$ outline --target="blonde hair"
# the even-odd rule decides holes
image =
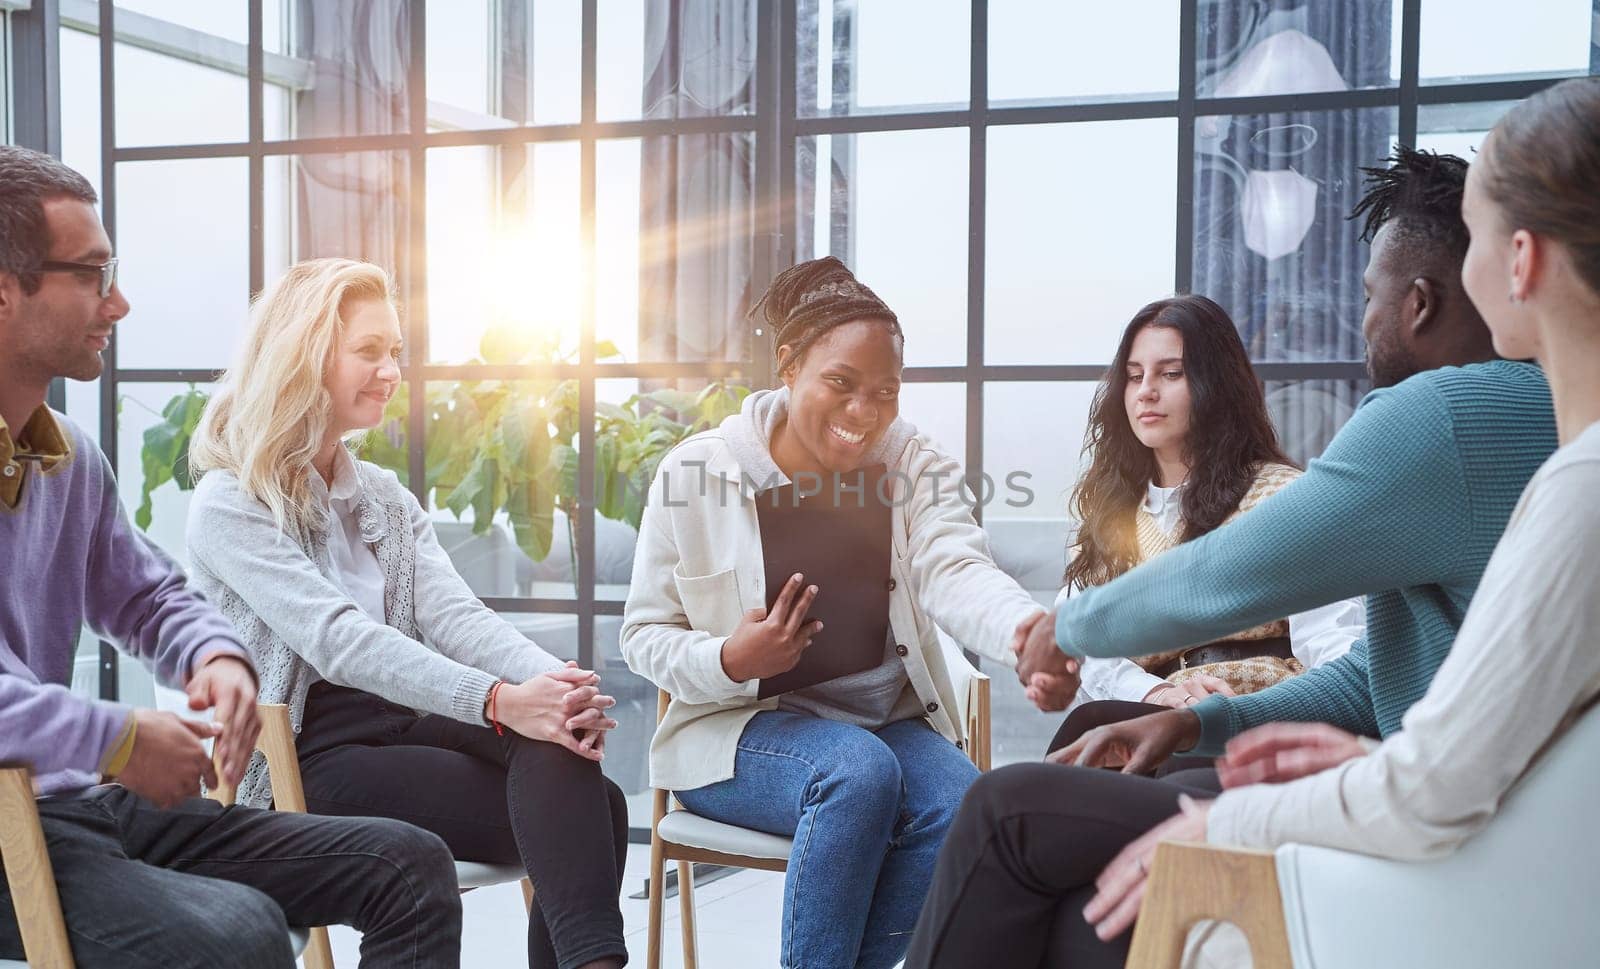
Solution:
[[[323,382],[344,326],[343,314],[355,303],[373,299],[393,303],[391,279],[385,270],[373,264],[343,258],[324,258],[297,263],[259,295],[252,306],[249,329],[234,366],[221,377],[192,439],[189,454],[191,471],[197,476],[211,470],[225,470],[235,475],[244,491],[267,506],[283,533],[298,537],[322,520],[311,499],[310,476],[313,459],[325,440],[332,404]]]

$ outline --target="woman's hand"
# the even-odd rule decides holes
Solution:
[[[775,676],[795,668],[812,639],[824,627],[820,620],[807,622],[805,617],[819,590],[815,584],[800,590],[804,577],[798,573],[790,577],[779,594],[770,612],[759,608],[748,611],[722,648],[721,663],[729,678],[738,682]]]
[[[1227,744],[1225,756],[1216,763],[1220,780],[1225,788],[1234,788],[1256,783],[1283,783],[1318,773],[1363,755],[1367,752],[1360,739],[1354,735],[1326,723],[1269,723],[1242,733]]]
[[[1210,695],[1235,696],[1235,692],[1225,680],[1215,676],[1201,674],[1189,678],[1177,684],[1163,684],[1155,688],[1144,698],[1144,702],[1175,708],[1179,708],[1197,703]]]
[[[1083,911],[1084,919],[1094,926],[1096,936],[1105,942],[1118,937],[1132,926],[1139,912],[1157,845],[1163,841],[1205,842],[1210,801],[1196,801],[1182,793],[1179,797],[1180,812],[1127,846],[1102,872],[1096,881],[1097,892]]]
[[[603,759],[603,733],[617,727],[617,722],[603,713],[617,702],[614,698],[600,693],[598,675],[569,662],[566,668],[538,675],[520,684],[503,684],[494,698],[495,720],[526,738],[559,744],[578,755],[597,762]]]

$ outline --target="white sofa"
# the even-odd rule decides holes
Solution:
[[[1600,965],[1600,918],[1595,917],[1594,900],[1600,885],[1600,845],[1590,824],[1600,802],[1600,712],[1590,709],[1518,783],[1488,827],[1446,858],[1424,863],[1390,861],[1319,847],[1288,845],[1276,850],[1275,861],[1293,963],[1296,969],[1547,969]]]

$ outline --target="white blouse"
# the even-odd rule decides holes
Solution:
[[[330,529],[328,548],[333,573],[330,577],[369,617],[379,623],[386,623],[384,575],[373,548],[362,538],[356,510],[360,493],[360,487],[353,458],[343,446],[337,448],[334,464],[334,479],[326,490],[331,523],[338,523]]]
[[[1308,669],[1323,665],[1345,654],[1353,643],[1365,634],[1365,597],[1354,597],[1288,616],[1291,648],[1295,657]],[[1143,701],[1150,692],[1168,681],[1147,672],[1132,660],[1124,658],[1087,658],[1082,664],[1080,689],[1072,707],[1095,700]],[[1164,488],[1151,483],[1142,506],[1167,536],[1175,535],[1182,523],[1182,485]],[[1056,596],[1058,605],[1068,596],[1068,590],[1064,589]]]

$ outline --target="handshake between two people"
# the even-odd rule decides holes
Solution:
[[[1078,740],[1049,754],[1046,760],[1058,764],[1119,769],[1126,773],[1149,774],[1172,756],[1192,750],[1200,740],[1201,720],[1188,707],[1209,694],[1231,696],[1235,693],[1222,679],[1201,675],[1176,685],[1160,686],[1146,698],[1146,702],[1174,708],[1132,719],[1098,726],[1084,733]],[[1216,761],[1222,785],[1229,788],[1258,783],[1282,783],[1335,767],[1367,752],[1362,739],[1331,725],[1315,723],[1271,723],[1243,732],[1227,744],[1225,755]],[[1066,655],[1056,643],[1055,613],[1041,611],[1020,622],[1013,635],[1012,648],[1017,657],[1017,672],[1028,699],[1044,712],[1058,712],[1070,706],[1080,685],[1080,661]]]
[[[1044,712],[1061,712],[1071,704],[1080,686],[1080,661],[1065,654],[1057,645],[1055,631],[1056,612],[1042,610],[1027,617],[1018,624],[1013,634],[1011,648],[1017,659],[1016,671],[1027,699]]]
[[[168,809],[199,793],[202,781],[210,789],[238,786],[250,762],[261,727],[257,709],[257,682],[252,668],[235,654],[212,655],[194,674],[185,688],[190,709],[214,711],[210,723],[191,720],[151,708],[132,711],[134,742],[126,764],[112,779],[160,808]],[[599,675],[570,661],[563,668],[543,673],[519,684],[503,684],[496,692],[494,716],[504,727],[530,739],[555,743],[588,760],[602,761],[606,734],[618,724],[604,712],[617,702],[599,691]],[[215,758],[207,753],[203,742],[215,739]]]
[[[1018,659],[1017,672],[1028,699],[1044,712],[1059,712],[1071,705],[1080,685],[1080,661],[1064,654],[1058,647],[1055,632],[1055,611],[1033,613],[1018,625],[1013,636],[1012,649]],[[1176,684],[1162,683],[1143,698],[1146,703],[1177,708],[1193,704],[1212,694],[1234,696],[1234,691],[1225,680],[1209,675],[1196,675]]]

